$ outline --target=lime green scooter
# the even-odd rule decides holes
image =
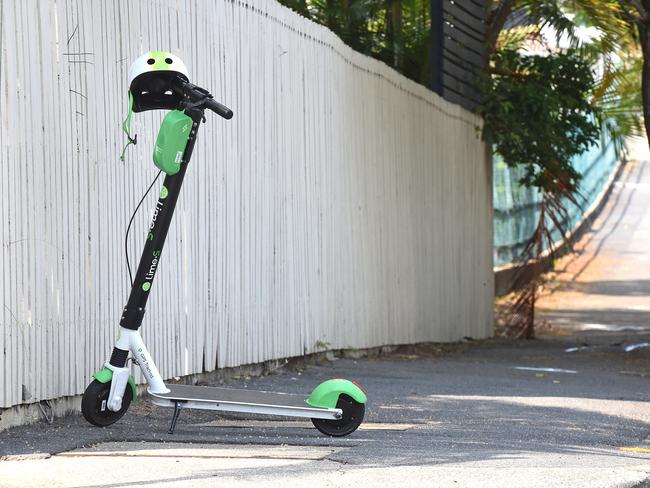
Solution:
[[[329,436],[345,436],[355,431],[363,420],[367,398],[363,389],[356,383],[342,379],[331,379],[319,385],[307,396],[273,392],[211,387],[165,384],[139,333],[145,312],[145,308],[181,187],[191,156],[200,124],[205,121],[205,109],[210,110],[226,119],[232,118],[234,112],[216,101],[208,91],[190,83],[186,67],[179,58],[170,53],[152,50],[134,61],[129,71],[130,93],[130,110],[124,125],[130,143],[137,142],[130,135],[131,113],[159,109],[170,110],[163,121],[155,145],[153,158],[156,165],[166,176],[149,226],[145,245],[127,303],[122,312],[118,336],[111,356],[86,389],[82,401],[82,412],[87,421],[96,426],[111,425],[122,417],[135,397],[136,389],[127,364],[130,354],[133,362],[139,366],[148,384],[148,390],[154,404],[174,409],[169,431],[173,433],[181,410],[186,408],[310,418],[317,429]]]

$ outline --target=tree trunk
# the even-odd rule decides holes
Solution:
[[[326,27],[327,27],[336,33],[338,32],[337,25],[337,18],[335,13],[337,8],[336,0],[326,0],[326,23],[327,21]]]
[[[341,0],[342,18],[343,25],[342,26],[342,37],[345,42],[354,49],[361,52],[364,52],[364,47],[357,35],[354,33],[358,26],[355,25],[356,19],[354,19],[351,8],[352,6],[353,0]]]
[[[513,10],[515,4],[515,0],[502,0],[494,2],[494,6],[491,12],[488,13],[488,18],[486,34],[487,58],[489,59],[495,50],[499,35],[509,17]]]
[[[387,43],[390,49],[389,53],[392,57],[392,64],[399,72],[401,65],[401,52],[400,41],[402,29],[402,9],[401,0],[386,0],[385,5],[385,11]]]
[[[306,0],[298,0],[297,4],[298,12],[302,15],[309,18],[309,13]]]

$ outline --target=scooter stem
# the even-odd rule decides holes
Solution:
[[[189,138],[183,154],[181,167],[178,173],[166,176],[149,227],[145,244],[128,300],[121,317],[120,326],[122,330],[137,331],[141,326],[145,312],[146,305],[152,285],[161,257],[162,252],[186,171],[192,154],[200,124],[204,117],[204,107],[194,106],[184,111],[193,121]],[[132,349],[131,344],[121,344],[118,339],[113,350],[110,361],[110,365],[116,368],[125,368],[129,350],[133,352],[134,357],[138,357],[137,350]],[[155,369],[154,364],[147,352],[147,358],[137,358],[150,384],[161,376],[158,374],[148,374],[143,367],[147,364]],[[166,388],[160,379],[161,385],[152,385],[153,391],[162,391]],[[148,360],[144,364],[140,361],[144,359]]]

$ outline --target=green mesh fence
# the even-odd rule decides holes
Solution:
[[[539,206],[540,196],[537,191],[523,187],[517,183],[524,172],[519,168],[508,168],[501,158],[495,155],[494,164],[494,263],[495,267],[518,261],[528,240],[532,235],[539,216]],[[616,166],[619,152],[613,140],[605,134],[600,143],[573,160],[574,166],[583,176],[580,189],[585,200],[581,208],[569,203],[567,207],[571,218],[566,228],[573,229],[579,223],[585,212],[599,196]],[[559,232],[556,233],[555,239],[559,238]]]

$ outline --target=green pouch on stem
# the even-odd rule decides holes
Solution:
[[[180,169],[184,152],[189,138],[192,127],[192,119],[181,111],[175,110],[169,112],[163,120],[155,143],[153,157],[155,165],[161,170],[169,175],[177,174]]]

